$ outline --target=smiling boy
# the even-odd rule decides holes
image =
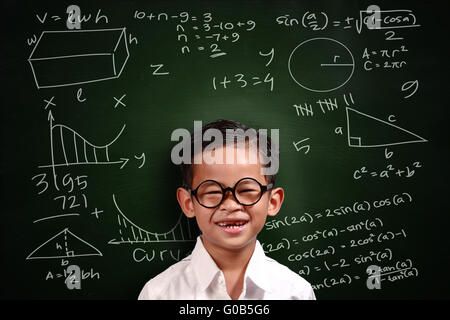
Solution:
[[[257,236],[264,226],[267,216],[275,216],[280,210],[284,197],[284,189],[274,186],[276,173],[267,174],[268,158],[278,156],[278,151],[270,138],[259,133],[245,136],[251,130],[238,122],[227,120],[219,120],[210,123],[191,136],[191,151],[194,144],[194,140],[209,130],[214,130],[216,147],[211,149],[204,140],[200,150],[190,156],[190,161],[185,161],[181,164],[184,186],[177,189],[177,200],[186,217],[195,218],[202,233],[197,239],[196,245],[191,255],[170,267],[146,283],[140,294],[138,299],[310,299],[316,299],[310,284],[294,272],[270,258],[266,257]],[[239,140],[239,132],[244,134],[244,143],[238,143],[235,139]],[[219,142],[219,132],[225,139]],[[229,134],[232,129],[238,136]]]

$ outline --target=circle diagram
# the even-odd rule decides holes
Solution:
[[[339,41],[329,38],[313,38],[300,43],[292,52],[289,57],[288,64],[289,73],[294,81],[299,85],[305,89],[316,92],[327,92],[335,90],[346,84],[352,76],[354,71],[354,59],[352,54],[348,48]]]

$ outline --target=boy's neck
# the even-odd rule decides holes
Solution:
[[[217,245],[209,241],[202,236],[202,241],[203,245],[212,258],[220,269],[225,273],[230,272],[239,272],[245,270],[251,258],[255,248],[256,242],[256,238],[243,247],[238,249],[228,249]]]

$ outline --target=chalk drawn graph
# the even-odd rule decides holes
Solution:
[[[108,143],[104,145],[97,145],[90,142],[70,127],[60,124],[54,124],[55,120],[50,110],[48,114],[50,143],[51,164],[38,166],[40,168],[52,168],[55,187],[59,190],[56,180],[56,167],[65,167],[81,165],[109,165],[122,164],[122,167],[129,159],[124,158],[114,161],[110,160],[109,149],[119,138],[124,131],[126,124],[124,124],[117,135]]]
[[[123,244],[137,244],[169,242],[188,242],[195,241],[196,236],[197,236],[195,227],[191,226],[190,218],[189,219],[181,213],[178,220],[172,228],[166,232],[162,233],[157,233],[148,231],[132,222],[123,212],[118,205],[115,195],[113,193],[113,201],[117,210],[117,222],[118,222],[120,238],[111,240],[107,243],[116,245]]]
[[[361,148],[370,147],[382,147],[396,145],[427,142],[427,140],[412,132],[386,121],[377,118],[351,108],[347,107],[346,112],[348,133],[347,137],[349,146]]]
[[[67,227],[46,241],[29,254],[26,260],[37,259],[69,258],[87,256],[102,256],[102,253],[96,248],[70,231]]]
[[[96,145],[90,142],[70,127],[60,124],[54,124],[53,121],[55,120],[50,110],[48,117],[50,129],[51,153],[52,163],[49,165],[43,165],[38,168],[42,168],[81,165],[98,165],[121,164],[125,161],[111,161],[109,154],[109,147],[116,142],[123,132],[127,124],[124,124],[117,135],[108,143],[104,145]],[[59,153],[60,162],[55,161],[55,153]],[[54,148],[57,144],[58,148]]]

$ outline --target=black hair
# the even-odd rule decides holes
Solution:
[[[193,176],[193,159],[195,155],[194,150],[194,141],[198,135],[203,136],[203,133],[209,129],[216,129],[220,131],[225,138],[223,141],[223,147],[228,143],[236,143],[235,139],[236,135],[231,136],[227,134],[227,129],[233,130],[238,134],[248,130],[255,130],[256,136],[256,140],[258,147],[258,151],[265,157],[270,157],[272,152],[276,152],[278,157],[279,155],[278,149],[267,134],[264,140],[260,138],[263,134],[256,130],[238,122],[233,120],[216,120],[203,126],[200,131],[191,133],[190,145],[191,155],[191,159],[190,163],[186,163],[182,162],[180,165],[183,181],[183,187],[190,189],[192,188]],[[272,174],[270,175],[265,175],[267,183],[275,185],[276,174]],[[266,141],[266,146],[267,154],[264,154],[259,146],[261,140]],[[203,152],[207,146],[212,142],[202,140],[202,146],[201,151]],[[269,165],[263,164],[266,168]]]

